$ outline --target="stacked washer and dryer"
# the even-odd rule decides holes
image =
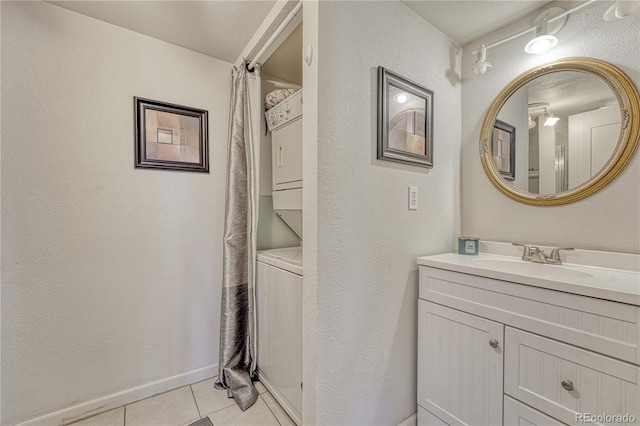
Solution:
[[[297,425],[301,425],[302,391],[302,247],[290,247],[260,251],[258,255],[256,290],[257,298],[257,338],[258,344],[257,363],[259,378]],[[266,106],[275,99],[281,101],[264,113],[271,133],[272,157],[272,193],[274,210],[297,235],[302,239],[302,90],[296,91],[280,91],[268,95],[265,101]]]

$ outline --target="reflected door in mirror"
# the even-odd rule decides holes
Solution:
[[[573,115],[569,117],[569,137],[568,144],[571,157],[571,166],[569,170],[569,186],[576,186],[589,179],[602,169],[609,159],[617,144],[621,128],[621,120],[619,109],[615,107],[607,107]]]

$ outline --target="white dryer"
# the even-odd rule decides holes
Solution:
[[[265,113],[271,134],[272,156],[272,185],[273,207],[276,212],[298,236],[302,239],[302,191],[303,181],[302,158],[303,153],[302,136],[303,125],[302,114],[302,89],[301,89],[272,108]]]
[[[260,379],[293,420],[299,425],[301,424],[302,390],[302,247],[285,248],[265,250],[258,253],[256,291],[257,327],[257,365]]]

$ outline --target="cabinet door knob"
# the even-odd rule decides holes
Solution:
[[[493,348],[497,348],[499,344],[498,340],[492,339],[489,341],[489,345]]]
[[[572,382],[568,380],[563,380],[561,383],[561,385],[564,389],[568,391],[572,391],[574,388],[574,386]]]

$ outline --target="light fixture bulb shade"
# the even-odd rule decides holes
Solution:
[[[484,62],[476,62],[472,68],[472,70],[476,75],[480,75],[485,73],[488,69],[492,68],[492,64],[487,61],[482,61]]]
[[[476,75],[480,75],[485,73],[488,69],[492,68],[492,64],[486,60],[486,48],[483,43],[478,51],[477,59],[475,63],[471,69]]]
[[[555,125],[559,120],[559,118],[558,117],[554,117],[552,114],[547,114],[546,117],[547,117],[544,123],[544,126],[550,127]]]
[[[558,40],[555,36],[548,34],[543,34],[536,37],[529,41],[525,47],[525,52],[531,54],[538,54],[543,53],[553,48],[558,44]]]

